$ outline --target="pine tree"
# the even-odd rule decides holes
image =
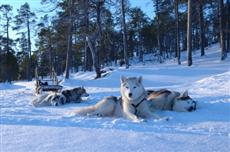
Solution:
[[[126,15],[125,10],[125,5],[124,0],[121,0],[120,4],[121,6],[122,25],[123,41],[124,58],[124,59],[126,67],[127,68],[129,68],[129,62],[127,50],[127,35],[126,24],[125,13]]]
[[[127,24],[128,26],[128,34],[129,32],[129,31],[133,33],[131,38],[130,36],[129,36],[132,42],[133,40],[133,46],[132,46],[136,52],[137,56],[139,56],[139,61],[142,62],[143,62],[144,46],[143,46],[144,44],[143,39],[142,30],[147,23],[148,23],[148,19],[147,17],[141,9],[137,7],[133,8],[131,8],[129,12],[129,20]]]
[[[114,37],[115,33],[114,30],[115,26],[114,21],[112,14],[110,10],[105,8],[102,14],[103,23],[104,23],[102,35],[101,41],[100,56],[100,60],[103,65],[112,65],[112,61],[116,60],[115,59],[115,44],[114,46],[115,42]]]
[[[24,79],[22,80],[28,79],[29,72],[28,69],[29,71],[28,65],[29,67],[29,55],[27,49],[28,51],[28,40],[26,38],[26,33],[21,33],[20,39],[19,37],[16,41],[18,42],[19,49],[18,47],[18,49],[17,56],[16,54],[18,60],[19,68],[19,78],[20,80]]]
[[[155,7],[156,20],[157,30],[156,32],[157,36],[157,41],[158,49],[160,54],[159,58],[160,56],[160,62],[164,62],[162,60],[163,50],[161,40],[162,42],[161,38],[160,27],[160,1],[158,0],[153,0]]]
[[[3,24],[4,32],[5,34],[6,32],[6,49],[7,53],[11,51],[10,50],[9,42],[10,44],[9,40],[10,42],[9,34],[10,22],[12,19],[12,8],[13,10],[12,6],[8,5],[1,5],[0,8],[0,12],[2,12],[2,20],[6,22],[4,26]]]
[[[23,31],[20,30],[25,29],[26,29],[27,37],[27,42],[28,46],[27,51],[29,55],[28,71],[27,80],[30,81],[32,80],[32,70],[31,63],[32,65],[31,54],[31,35],[31,29],[30,31],[31,25],[35,23],[35,14],[32,12],[31,11],[28,3],[27,2],[21,6],[20,9],[16,10],[18,11],[18,15],[15,16],[16,20],[15,21],[15,25],[17,25],[13,29],[18,31],[18,33]]]
[[[74,11],[73,13],[74,8],[74,4],[73,0],[68,0],[68,35],[67,48],[66,59],[65,74],[65,78],[68,79],[69,79],[69,75],[70,63],[70,58],[72,51],[72,44],[73,28],[73,21],[74,23],[73,19]]]
[[[4,30],[1,32],[5,33],[2,35],[6,35],[6,37],[2,37],[2,41],[1,44],[3,48],[3,54],[1,58],[2,61],[0,66],[2,67],[2,72],[3,72],[1,76],[3,76],[3,80],[6,81],[11,82],[14,78],[13,73],[12,73],[14,69],[12,69],[13,67],[14,62],[18,62],[16,61],[14,56],[12,47],[13,43],[12,39],[10,39],[9,34],[9,30],[11,25],[12,15],[12,6],[8,5],[1,5],[0,7],[0,11],[2,14],[2,18],[1,18],[3,22],[2,29]],[[15,74],[16,76],[17,78],[17,74]],[[16,72],[16,69],[15,70]]]
[[[84,30],[83,28],[84,34],[83,32],[85,40],[84,43],[84,71],[88,71],[86,70],[92,71],[92,59],[88,45],[87,40],[86,42],[86,38],[89,33],[89,10],[90,12],[89,7],[89,0],[84,0],[83,6],[84,16],[83,23],[84,21]]]

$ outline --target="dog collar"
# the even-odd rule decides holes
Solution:
[[[132,103],[131,105],[134,107],[135,111],[135,113],[133,114],[137,115],[137,109],[140,104],[147,99],[145,98],[144,98],[136,105]]]

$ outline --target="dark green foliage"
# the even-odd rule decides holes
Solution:
[[[27,41],[26,50],[28,54],[28,59],[29,59],[27,68],[27,80],[31,81],[32,79],[33,72],[32,67],[32,60],[31,55],[32,57],[31,42],[31,28],[32,26],[35,22],[35,13],[31,12],[29,4],[26,2],[25,4],[20,7],[21,8],[17,10],[18,14],[18,15],[15,16],[15,27],[13,29],[17,31],[19,33],[21,33],[23,37],[20,37],[26,41]],[[26,33],[25,31],[24,29],[26,29]],[[23,47],[23,51],[25,51],[24,49]],[[25,34],[22,34],[23,32]],[[25,48],[25,45],[24,46]]]
[[[4,81],[10,82],[18,79],[18,73],[19,69],[18,69],[19,67],[17,61],[17,59],[13,53],[9,52],[8,53],[2,54],[0,54],[0,82],[6,82]]]

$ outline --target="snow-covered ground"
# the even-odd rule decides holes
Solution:
[[[72,74],[70,80],[66,80],[62,84],[66,88],[84,86],[90,95],[83,103],[77,104],[70,104],[58,107],[48,107],[36,108],[32,106],[30,102],[34,97],[34,82],[16,82],[12,84],[0,84],[1,135],[0,152],[7,152],[86,152],[113,152],[121,151],[132,152],[136,151],[141,152],[159,151],[164,152],[192,151],[196,152],[201,151],[209,152],[213,151],[220,152],[230,152],[230,62],[229,58],[225,61],[220,61],[219,45],[214,45],[207,50],[205,57],[200,57],[198,50],[194,55],[194,63],[192,67],[187,67],[185,60],[179,67],[173,59],[163,64],[153,64],[149,63],[132,65],[128,70],[116,67],[107,77],[97,80],[93,80],[94,73],[89,72]],[[120,75],[129,76],[143,76],[143,80],[144,86],[148,89],[153,89],[166,88],[181,91],[188,89],[191,97],[198,102],[198,107],[197,111],[191,113],[166,111],[157,113],[162,116],[168,116],[172,118],[169,122],[148,120],[148,122],[134,123],[122,118],[77,117],[67,117],[66,112],[79,107],[95,104],[99,100],[105,96],[110,95],[119,95]]]

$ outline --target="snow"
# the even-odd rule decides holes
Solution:
[[[63,106],[55,107],[46,107],[36,108],[31,105],[31,101],[35,97],[34,92],[34,82],[28,82],[22,81],[9,84],[1,83],[0,86],[1,137],[0,152],[25,152],[29,151],[40,152],[62,152],[66,151],[71,152],[82,151],[87,152],[122,151],[131,152],[136,151],[140,152],[157,151],[167,152],[186,151],[209,151],[226,152],[230,151],[230,65],[230,61],[228,57],[226,61],[220,61],[220,51],[218,45],[214,45],[207,49],[204,57],[199,57],[199,51],[195,52],[194,57],[194,63],[192,67],[188,67],[186,64],[185,52],[182,56],[182,65],[178,66],[175,60],[170,60],[162,64],[158,64],[149,62],[134,64],[128,69],[116,67],[109,67],[114,69],[107,77],[96,80],[93,79],[95,75],[93,72],[82,72],[71,74],[71,78],[62,82],[65,88],[70,88],[80,86],[84,86],[90,95],[83,103],[77,104],[67,104]],[[181,91],[188,89],[191,97],[198,102],[198,107],[197,111],[191,113],[166,111],[157,112],[158,115],[171,117],[170,121],[159,121],[149,120],[139,123],[132,122],[123,118],[78,117],[69,117],[66,112],[80,107],[94,104],[105,96],[112,95],[119,96],[120,75],[129,76],[142,76],[144,85],[148,89],[153,89],[166,88]]]

